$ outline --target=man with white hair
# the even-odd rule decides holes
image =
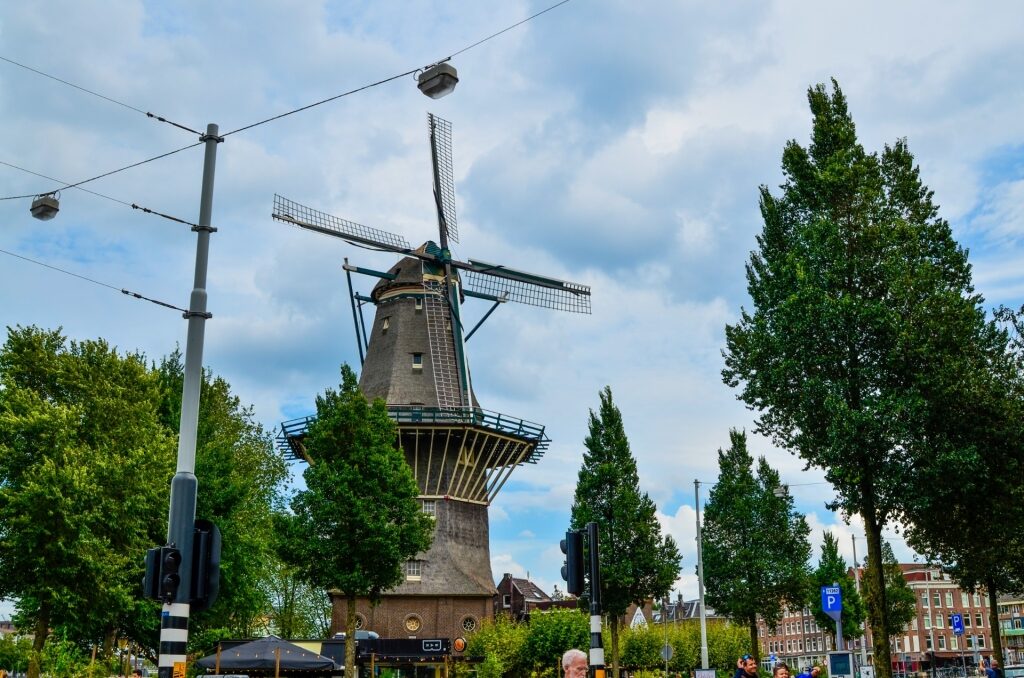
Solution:
[[[570,649],[563,654],[562,661],[562,665],[565,678],[586,678],[588,674],[588,658],[586,654],[580,650],[576,649]]]

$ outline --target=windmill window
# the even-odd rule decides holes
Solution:
[[[423,501],[422,508],[423,513],[432,517],[436,517],[436,501],[432,499],[428,499]]]
[[[423,301],[422,297],[416,297],[414,303],[415,310],[420,311],[423,309]]]
[[[477,626],[477,622],[475,618],[471,616],[465,616],[462,621],[462,627],[464,631],[468,632],[472,632],[476,630]]]
[[[383,317],[381,325],[381,332],[386,333],[390,326],[390,317]]]
[[[415,370],[422,370],[423,364],[423,353],[412,353],[412,368]]]
[[[405,577],[407,581],[420,581],[422,577],[422,565],[421,561],[411,560],[412,561],[407,561],[402,565],[405,573]]]

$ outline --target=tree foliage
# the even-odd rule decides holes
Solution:
[[[536,667],[557,666],[564,652],[573,648],[586,650],[590,644],[589,616],[581,609],[554,608],[548,611],[536,611],[530,614],[529,631],[525,649],[525,655],[530,664]]]
[[[820,84],[807,92],[814,123],[809,148],[789,141],[781,158],[785,180],[778,198],[762,185],[760,207],[765,226],[747,267],[748,290],[754,305],[753,313],[743,310],[739,323],[727,327],[724,380],[740,390],[738,397],[759,412],[758,431],[823,471],[838,493],[833,507],[863,517],[868,545],[868,560],[876,576],[881,577],[881,529],[895,519],[910,522],[920,513],[914,497],[931,491],[921,469],[937,468],[957,453],[945,440],[957,420],[952,404],[970,399],[964,389],[977,380],[980,354],[989,349],[980,297],[974,293],[966,252],[953,240],[949,225],[940,217],[904,139],[884,148],[881,154],[867,153],[858,141],[845,97],[834,80],[832,93]],[[890,650],[885,628],[885,589],[879,578],[867,601],[879,678],[890,678]]]
[[[275,546],[274,517],[285,509],[282,488],[288,474],[283,456],[274,449],[272,436],[257,422],[252,408],[243,406],[224,379],[204,369],[201,386],[196,448],[195,472],[198,482],[196,517],[214,522],[220,528],[222,539],[220,591],[215,606],[190,618],[190,643],[192,651],[208,651],[222,636],[251,637],[263,631],[266,618],[272,607],[270,586],[280,566]],[[184,371],[180,352],[176,350],[156,366],[162,393],[161,418],[165,426],[176,432],[179,426]],[[164,525],[158,542],[163,542]]]
[[[59,628],[68,641],[108,642],[126,618],[137,612],[143,554],[165,521],[174,450],[173,439],[159,421],[160,386],[140,355],[121,355],[103,340],[70,342],[59,332],[20,327],[8,330],[7,340],[0,352],[0,572],[0,597],[18,598],[18,624],[34,628],[36,657],[43,649],[50,629]],[[30,673],[38,674],[37,662]]]
[[[885,594],[884,603],[886,607],[885,613],[886,624],[885,631],[888,637],[892,637],[903,634],[905,627],[916,617],[916,595],[907,582],[891,546],[888,542],[883,542],[882,550],[883,554],[882,564],[885,587]],[[870,576],[870,567],[865,570],[866,593],[867,597],[878,596],[874,588],[877,578]]]
[[[359,390],[354,372],[346,365],[342,366],[339,390],[328,389],[316,398],[316,419],[309,427],[304,445],[312,462],[303,473],[306,489],[297,492],[291,503],[293,517],[288,521],[282,537],[287,545],[288,563],[303,581],[327,591],[335,591],[348,600],[347,637],[355,638],[355,600],[362,595],[378,602],[383,592],[403,582],[402,564],[430,546],[434,522],[419,509],[417,485],[401,451],[396,447],[397,431],[381,398],[370,404]],[[354,643],[346,645],[346,672],[354,673]]]
[[[643,605],[646,598],[658,598],[668,592],[678,575],[681,558],[677,545],[669,535],[662,536],[655,505],[648,495],[640,491],[636,462],[632,455],[620,412],[613,401],[611,389],[607,386],[600,393],[599,412],[590,411],[583,463],[579,472],[572,510],[571,525],[573,529],[582,529],[590,522],[596,522],[599,528],[601,577],[601,600],[604,612],[611,618],[611,651],[613,675],[618,675],[618,633],[623,624],[623,616],[631,604]]]
[[[818,625],[834,634],[836,626],[836,622],[822,611],[820,592],[822,586],[831,586],[838,582],[842,596],[842,623],[843,637],[847,639],[859,638],[862,634],[861,625],[865,619],[866,614],[864,602],[857,588],[855,578],[849,575],[847,564],[840,554],[838,542],[835,536],[829,532],[824,532],[821,554],[817,567],[812,574],[812,586],[810,592],[811,609]]]
[[[795,511],[793,498],[787,493],[780,493],[779,474],[760,457],[755,477],[752,457],[747,449],[746,433],[732,429],[730,433],[730,448],[719,451],[719,479],[711,491],[705,510],[702,536],[704,573],[707,604],[748,630],[754,655],[758,656],[757,620],[760,615],[768,627],[777,626],[786,607],[799,608],[805,605],[810,578],[809,561],[811,549],[808,539],[809,529],[803,515]]]

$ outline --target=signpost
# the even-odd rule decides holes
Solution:
[[[830,586],[821,586],[821,603],[822,611],[836,622],[836,647],[838,651],[844,649],[843,641],[841,616],[842,608],[842,592],[837,582]]]
[[[960,613],[954,613],[950,615],[950,625],[955,636],[958,636],[958,645],[960,649],[960,653],[965,676],[967,675],[966,662],[963,649],[963,642],[964,630],[963,615]]]

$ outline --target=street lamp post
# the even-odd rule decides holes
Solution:
[[[192,552],[195,518],[197,483],[194,473],[205,323],[212,316],[207,311],[207,293],[206,288],[210,234],[216,230],[211,224],[214,180],[217,144],[224,139],[218,135],[219,127],[211,122],[201,139],[205,144],[205,151],[199,219],[193,230],[197,232],[194,284],[190,299],[189,311],[183,315],[188,321],[176,473],[171,482],[167,543],[178,549],[181,557],[178,584],[173,599],[165,599],[162,609],[158,669],[160,678],[173,678],[176,664],[183,670],[187,657],[188,626],[191,594]]]
[[[707,633],[705,603],[704,578],[702,556],[702,537],[700,515],[700,507],[699,492],[700,480],[694,480],[695,492],[696,532],[698,564],[698,572],[699,612],[701,639],[701,668],[705,670],[709,668]]]

